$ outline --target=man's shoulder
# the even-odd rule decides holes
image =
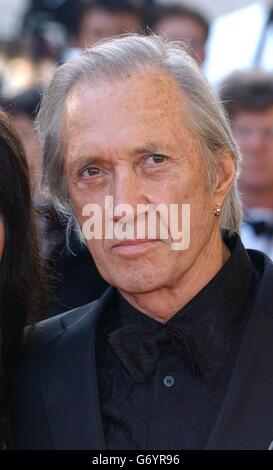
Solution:
[[[37,324],[26,328],[25,333],[25,351],[31,352],[35,351],[36,352],[41,348],[42,348],[52,341],[56,339],[68,329],[73,329],[80,325],[84,320],[89,318],[94,313],[99,302],[99,299],[63,313],[38,322]]]

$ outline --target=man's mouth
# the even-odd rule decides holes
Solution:
[[[136,239],[134,240],[126,240],[117,242],[112,248],[113,250],[121,255],[128,256],[133,256],[139,254],[148,250],[154,245],[159,242],[161,241],[157,239]]]

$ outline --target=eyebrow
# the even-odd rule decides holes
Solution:
[[[74,170],[79,168],[83,168],[89,164],[103,162],[104,158],[94,154],[94,155],[85,156],[79,154],[79,157],[76,156],[74,160],[71,164],[70,167],[70,171],[74,171]],[[157,142],[148,141],[147,143],[142,146],[134,148],[129,152],[132,156],[135,155],[139,155],[145,153],[158,153],[160,150],[160,146]]]
[[[149,141],[148,143],[143,146],[135,148],[132,152],[133,154],[150,153],[158,153],[160,150],[160,146],[159,144],[155,142]]]

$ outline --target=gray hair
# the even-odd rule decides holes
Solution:
[[[227,150],[233,155],[236,171],[235,176],[231,189],[222,206],[220,224],[232,231],[238,231],[241,220],[241,205],[237,187],[237,183],[239,171],[240,154],[231,132],[228,120],[219,99],[215,95],[196,63],[184,50],[180,43],[170,41],[155,35],[150,36],[130,35],[103,41],[83,51],[81,55],[58,68],[47,90],[44,95],[37,119],[37,128],[42,141],[44,152],[42,176],[42,188],[47,191],[56,207],[63,212],[72,216],[73,210],[67,189],[65,178],[62,153],[61,122],[63,107],[68,94],[76,83],[88,81],[89,85],[118,80],[125,80],[128,73],[146,70],[159,69],[168,73],[174,77],[184,93],[188,106],[187,112],[189,116],[191,127],[198,139],[201,153],[206,163],[208,178],[208,186],[211,190],[215,184],[221,156],[221,150]]]

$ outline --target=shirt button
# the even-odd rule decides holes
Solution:
[[[174,385],[175,381],[173,377],[169,375],[165,376],[163,380],[163,384],[167,387],[172,387]]]

